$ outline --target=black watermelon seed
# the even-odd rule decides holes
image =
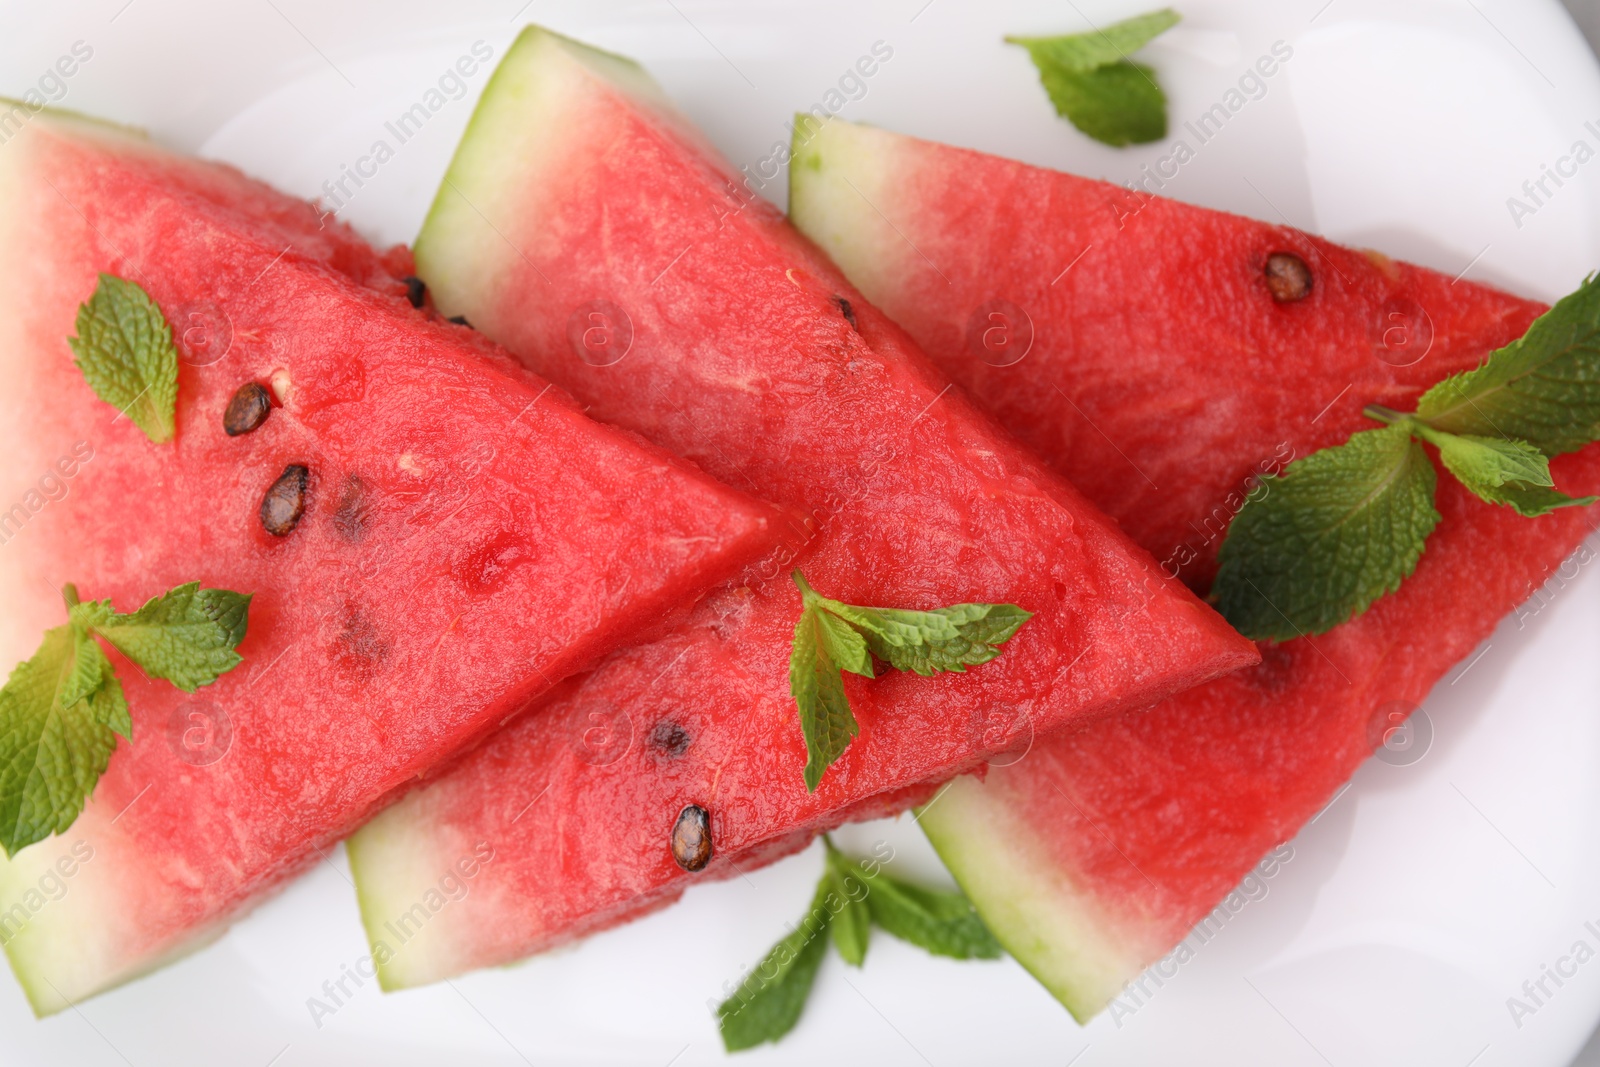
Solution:
[[[228,402],[223,417],[224,430],[230,436],[238,436],[252,432],[264,423],[271,411],[271,398],[266,388],[257,382],[251,381],[241,385]]]
[[[465,315],[460,315],[449,317],[448,321],[454,324],[464,326],[470,329],[473,328]]]
[[[840,310],[843,316],[853,329],[858,329],[857,322],[853,309],[849,301],[842,297],[836,295],[832,298]]]
[[[289,465],[266,492],[260,505],[259,516],[263,529],[276,538],[286,536],[294,530],[304,512],[309,476],[307,467],[300,465]]]
[[[657,723],[649,736],[649,741],[652,746],[667,756],[674,757],[681,756],[692,740],[689,734],[681,725],[667,718]]]
[[[426,287],[422,280],[414,276],[407,276],[402,279],[407,289],[407,297],[411,305],[415,308],[423,307],[426,291]]]
[[[694,872],[703,869],[709,862],[713,854],[709,812],[697,805],[688,805],[681,811],[671,832],[671,850],[675,860],[686,871]]]
[[[1279,252],[1267,256],[1264,271],[1267,287],[1274,300],[1280,303],[1296,302],[1309,296],[1312,290],[1313,282],[1311,271],[1303,259],[1291,253]]]

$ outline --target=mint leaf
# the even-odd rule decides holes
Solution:
[[[791,574],[802,594],[802,613],[796,629],[790,664],[791,690],[798,707],[809,756],[804,775],[809,790],[814,792],[822,776],[858,733],[858,726],[844,694],[841,669],[869,678],[874,677],[872,662],[874,656],[896,668],[926,676],[942,671],[964,672],[966,666],[985,663],[1001,654],[999,646],[1011,637],[1033,614],[1014,605],[969,603],[928,611],[850,605],[815,593],[798,569]]]
[[[0,842],[8,855],[71,826],[107,765],[119,735],[131,741],[131,718],[124,690],[95,634],[106,639],[153,677],[161,677],[190,693],[241,662],[234,648],[246,633],[250,596],[188,583],[152,600],[132,615],[117,614],[108,601],[80,603],[74,586],[64,588],[69,623],[48,631],[34,656],[18,666],[0,691]]]
[[[1453,433],[1525,440],[1549,457],[1572,451],[1600,438],[1600,281],[1592,274],[1577,291],[1563,298],[1532,324],[1523,337],[1496,351],[1477,369],[1447,378],[1426,392],[1419,400],[1416,415],[1433,428]]]
[[[780,1039],[795,1027],[809,995],[830,938],[847,964],[863,966],[873,924],[932,953],[959,959],[1000,957],[1002,948],[963,894],[929,890],[888,877],[876,863],[871,867],[844,854],[824,834],[825,866],[809,909],[801,924],[772,948],[762,962],[717,1009],[724,1046],[730,1053]]]
[[[850,628],[824,611],[808,605],[803,610],[795,631],[790,664],[791,691],[797,703],[808,755],[804,776],[808,791],[814,792],[827,768],[840,756],[860,730],[843,689],[840,663],[835,660],[833,652],[841,647],[855,667],[866,659],[866,674],[870,676],[870,663],[865,644]],[[843,637],[845,631],[854,637],[858,647],[849,645]]]
[[[1431,462],[1406,423],[1354,434],[1346,444],[1321,450],[1290,464],[1280,476],[1263,478],[1263,493],[1240,508],[1218,553],[1219,567],[1213,591],[1219,612],[1240,632],[1255,640],[1281,640],[1321,633],[1365,610],[1375,599],[1395,589],[1415,568],[1425,541],[1440,518],[1433,503],[1437,479]]]
[[[151,600],[130,616],[113,612],[109,601],[87,602],[71,608],[74,621],[100,635],[152,677],[164,678],[188,693],[212,682],[242,661],[234,649],[246,634],[250,597],[226,590],[200,588],[199,583],[188,583]]]
[[[1494,488],[1510,483],[1525,483],[1532,486],[1548,487],[1554,485],[1545,455],[1526,441],[1447,433],[1421,423],[1412,427],[1416,435],[1438,447],[1444,468],[1470,489],[1479,493],[1479,487]]]
[[[166,442],[174,436],[178,360],[170,326],[156,305],[139,285],[102,273],[95,291],[88,302],[80,305],[76,321],[77,336],[67,339],[75,358],[75,362],[98,397],[127,415],[154,443]]]
[[[870,938],[871,912],[866,902],[870,889],[862,870],[842,853],[824,836],[826,855],[824,880],[833,894],[830,903],[836,902],[839,906],[833,917],[830,928],[835,946],[846,963],[858,967],[863,965]]]
[[[717,1009],[723,1043],[729,1053],[778,1040],[793,1029],[800,1017],[829,943],[827,934],[831,914],[826,901],[832,881],[824,876],[805,917],[794,931],[776,943],[759,965]]]
[[[868,903],[875,923],[893,936],[923,948],[932,954],[958,959],[996,959],[1002,955],[1002,948],[963,894],[929,890],[881,874]]]
[[[1003,950],[964,894],[958,892],[931,890],[896,879],[880,871],[875,875],[869,874],[861,864],[840,856],[841,865],[852,867],[857,875],[870,879],[866,903],[875,924],[897,938],[919,946],[932,954],[961,959],[979,958],[998,959]]]
[[[1573,498],[1554,489],[1547,458],[1525,441],[1450,434],[1417,422],[1411,427],[1418,436],[1438,447],[1443,465],[1462,485],[1488,503],[1509,506],[1525,517],[1536,517],[1562,507],[1586,505],[1595,501],[1596,497]]]
[[[961,604],[929,612],[894,609],[864,608],[827,601],[828,609],[860,629],[873,655],[897,668],[926,676],[942,671],[964,672],[966,666],[982,664],[1000,655],[999,646],[1011,637],[1033,614],[1009,604]]]
[[[1099,142],[1115,147],[1162,141],[1168,134],[1167,101],[1149,66],[1127,62],[1120,62],[1090,71],[1075,71],[1046,68],[1035,56],[1035,63],[1040,66],[1040,79],[1059,116],[1066,118],[1081,132]]]
[[[1179,22],[1182,16],[1169,8],[1140,15],[1083,33],[1040,37],[1009,35],[1004,38],[1006,42],[1025,46],[1042,70],[1045,61],[1051,68],[1082,72],[1096,69],[1127,60],[1130,55]]]
[[[1160,141],[1167,133],[1166,98],[1149,67],[1132,62],[1128,56],[1177,23],[1180,17],[1167,8],[1086,33],[1048,37],[1007,36],[1005,41],[1026,47],[1055,110],[1090,137],[1113,146]]]
[[[1507,483],[1497,487],[1480,487],[1468,486],[1476,495],[1490,503],[1507,505],[1524,517],[1537,517],[1562,507],[1575,506],[1586,506],[1600,499],[1594,496],[1574,498],[1551,488],[1523,483]]]
[[[64,677],[58,698],[63,707],[69,707],[89,697],[101,688],[105,677],[114,673],[102,649],[83,628],[73,627],[74,659],[70,672]]]
[[[0,842],[9,856],[53,833],[62,832],[72,824],[108,763],[119,733],[127,736],[131,729],[121,687],[110,670],[105,670],[99,684],[86,695],[67,704],[62,696],[81,692],[85,681],[81,637],[74,626],[66,625],[48,631],[35,655],[15,668],[0,693]]]

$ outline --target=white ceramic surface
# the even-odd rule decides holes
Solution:
[[[1516,1020],[1506,1001],[1583,941],[1600,950],[1600,809],[1600,567],[1554,584],[1440,686],[1425,708],[1433,737],[1416,760],[1373,761],[1293,846],[1294,856],[1232,923],[1160,986],[1080,1029],[1013,963],[941,962],[879,934],[862,972],[827,961],[803,1023],[785,1043],[741,1058],[754,1063],[1375,1065],[1556,1067],[1567,1062],[1600,1016],[1600,962],[1588,961]],[[642,59],[737,164],[760,165],[793,111],[820,102],[876,40],[894,55],[841,110],[847,117],[1114,180],[1132,179],[1172,147],[1102,148],[1053,117],[1023,52],[999,43],[1003,32],[1070,32],[1154,5],[1123,0],[831,0],[472,3],[122,0],[54,5],[0,3],[0,93],[21,94],[79,39],[95,54],[65,85],[64,105],[150,127],[167,143],[233,162],[302,196],[323,195],[477,40],[501,54],[521,23],[533,19]],[[1177,198],[1279,221],[1552,300],[1600,262],[1600,161],[1590,161],[1518,220],[1506,203],[1581,140],[1600,149],[1600,80],[1588,49],[1554,0],[1176,0],[1186,21],[1147,50],[1170,94],[1174,133],[1211,106],[1276,39],[1290,43],[1294,57],[1166,187]],[[72,1012],[35,1023],[15,985],[0,977],[0,1064],[261,1065],[573,1062],[686,1065],[724,1060],[707,1006],[801,911],[819,867],[815,849],[745,878],[695,889],[673,910],[518,967],[389,997],[368,983],[318,1026],[307,1003],[365,952],[343,856],[321,867],[201,954]],[[345,202],[340,213],[376,240],[410,240],[487,74],[479,72]],[[887,838],[904,873],[936,880],[943,873],[909,818],[847,829],[840,839],[860,849]]]

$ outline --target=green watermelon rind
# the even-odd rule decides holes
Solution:
[[[919,824],[956,881],[1005,950],[1038,980],[1081,1024],[1086,1024],[1121,991],[1129,974],[1139,973],[1144,963],[1130,948],[1141,940],[1118,930],[1093,908],[1093,896],[1077,887],[1025,824],[1013,818],[1014,811],[992,788],[970,776],[953,781],[920,811]]]
[[[233,920],[198,929],[167,953],[105,979],[104,946],[96,943],[93,930],[74,924],[74,911],[53,905],[68,894],[115,895],[115,878],[109,860],[96,856],[78,863],[74,873],[63,878],[57,864],[69,856],[81,836],[69,832],[32,845],[7,860],[0,860],[0,918],[5,954],[35,1016],[42,1019],[77,1006],[62,990],[82,987],[81,974],[95,976],[96,993],[117,988],[200,950],[217,940]],[[99,906],[116,908],[114,898]],[[53,895],[59,885],[60,897]]]
[[[498,220],[506,219],[510,207],[489,197],[506,159],[549,160],[562,158],[560,152],[540,149],[559,140],[563,131],[516,121],[539,110],[530,100],[562,91],[562,79],[545,75],[560,65],[541,61],[555,48],[558,62],[575,59],[595,69],[605,80],[657,110],[671,113],[672,106],[655,82],[637,63],[530,24],[520,33],[492,75],[472,115],[413,246],[417,275],[430,279],[430,291],[437,309],[448,317],[492,304],[480,294],[457,291],[455,279],[477,279],[480,242],[505,242]],[[531,174],[524,185],[531,188],[536,180]]]
[[[391,955],[377,948],[394,940],[384,926],[407,911],[415,902],[384,894],[385,886],[393,889],[427,883],[435,877],[430,855],[421,847],[425,839],[413,833],[408,811],[419,799],[414,795],[385,810],[344,842],[362,922],[380,988],[389,993],[418,984],[406,968],[419,960],[419,952],[405,950],[416,946],[402,946]]]
[[[864,293],[876,290],[878,278],[891,275],[895,268],[893,256],[884,254],[890,248],[901,254],[917,255],[892,229],[892,223],[875,209],[879,184],[890,179],[888,171],[894,143],[893,136],[876,129],[835,120],[819,121],[811,113],[796,114],[789,172],[789,218],[797,228],[817,243]]]

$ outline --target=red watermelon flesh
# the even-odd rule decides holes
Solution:
[[[1274,226],[972,152],[840,122],[798,133],[791,183],[791,216],[958,381],[1197,589],[1210,584],[1217,546],[1248,479],[1373,425],[1359,413],[1371,401],[1408,411],[1423,389],[1519,336],[1544,308],[1533,302]],[[920,823],[1005,945],[1082,1020],[1094,1014],[1144,967],[1167,952],[1272,848],[1309,820],[1392,728],[1574,549],[1596,520],[1592,510],[1569,509],[1532,521],[1479,501],[1441,473],[1440,522],[1414,575],[1367,613],[1319,638],[1262,646],[1262,663],[1128,716],[1038,745],[1017,764],[956,783],[926,811]],[[1264,283],[1265,258],[1281,251],[1301,257],[1314,279],[1309,297],[1278,304]],[[1600,450],[1592,448],[1552,463],[1557,485],[1574,495],[1600,489]],[[1007,346],[982,343],[984,329],[1008,329]]]
[[[0,474],[0,658],[7,667],[32,654],[45,629],[64,621],[59,587],[74,581],[85,597],[110,597],[124,611],[186,580],[255,594],[241,667],[191,696],[117,661],[132,710],[134,741],[119,745],[87,808],[66,833],[28,848],[0,867],[0,938],[36,1012],[49,1014],[202,943],[416,780],[550,688],[772,549],[780,515],[636,438],[587,420],[571,400],[474,335],[412,308],[381,257],[343,227],[320,229],[315,210],[216,165],[173,156],[116,127],[40,113],[0,151],[0,270],[4,270],[0,346],[7,379],[0,406],[7,462]],[[101,270],[141,283],[174,325],[181,351],[176,439],[158,446],[91,391],[65,342]],[[306,513],[287,536],[269,536],[257,516],[263,493],[291,463],[310,469]],[[254,433],[227,437],[221,412],[244,381],[270,382],[282,400]],[[71,866],[69,893],[41,900],[41,878]]]
[[[926,607],[971,600],[1017,603],[1036,614],[993,664],[930,679],[897,673],[846,687],[862,732],[812,795],[803,785],[804,746],[788,684],[788,660],[800,599],[783,566],[744,588],[714,596],[675,634],[616,655],[537,718],[515,726],[446,779],[412,797],[350,844],[366,923],[386,986],[412,985],[521,957],[671,898],[694,878],[725,875],[803,844],[810,832],[921,799],[932,784],[1039,733],[1138,706],[1254,659],[1252,650],[1082,499],[990,424],[767,203],[738,194],[733,172],[673,110],[639,68],[534,28],[524,33],[492,78],[417,245],[417,265],[443,312],[460,314],[578,395],[600,417],[636,429],[733,483],[804,512],[814,539],[791,560],[821,592],[857,603]],[[400,921],[480,841],[495,851],[467,898],[429,915],[419,933]],[[709,811],[715,859],[696,877],[679,868],[668,846],[673,825],[688,804]]]

